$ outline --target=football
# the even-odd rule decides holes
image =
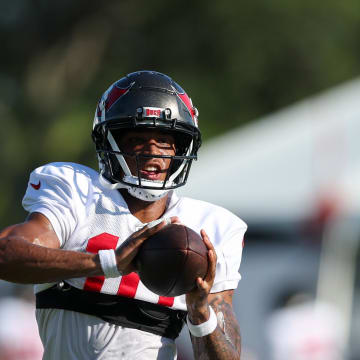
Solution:
[[[196,285],[196,278],[199,277],[203,278],[207,272],[208,266],[207,249],[200,235],[190,228],[180,224],[169,224],[150,237],[144,242],[139,250],[136,261],[139,275],[141,280],[146,287],[157,295],[171,297],[189,293]]]

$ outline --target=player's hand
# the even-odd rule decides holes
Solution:
[[[217,258],[215,250],[206,233],[203,229],[200,233],[208,251],[208,264],[209,264],[207,273],[204,278],[197,278],[196,283],[195,289],[190,292],[186,295],[186,301],[190,319],[198,313],[205,317],[208,313],[208,296],[213,285],[215,277],[216,269]]]
[[[142,228],[131,235],[115,252],[116,257],[117,261],[117,265],[120,272],[125,275],[137,270],[133,260],[137,254],[141,245],[146,239],[160,230],[169,223],[164,220],[154,226],[154,222],[146,225]],[[179,218],[177,217],[170,217],[170,223],[179,223]]]

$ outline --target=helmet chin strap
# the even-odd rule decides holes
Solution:
[[[170,190],[166,189],[146,189],[121,183],[110,183],[103,175],[103,171],[99,175],[99,181],[102,186],[108,190],[125,189],[127,190],[129,194],[138,199],[144,201],[153,202],[165,197]],[[146,183],[146,185],[157,186],[162,185],[149,180],[144,181],[143,179],[142,183]],[[134,181],[138,182],[137,177],[132,176],[132,178],[137,179]],[[126,177],[124,175],[124,180]]]
[[[161,190],[149,189],[145,189],[134,187],[128,186],[127,189],[129,194],[133,196],[138,199],[149,202],[153,202],[165,197],[169,191],[165,189]]]

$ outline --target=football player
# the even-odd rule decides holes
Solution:
[[[40,336],[44,346],[44,359],[54,360],[105,359],[176,359],[175,339],[186,322],[190,332],[195,358],[240,359],[241,342],[239,327],[232,308],[232,296],[240,278],[239,269],[246,224],[227,210],[205,202],[177,196],[174,189],[186,183],[192,161],[196,159],[201,140],[197,119],[198,112],[183,89],[168,76],[154,71],[139,71],[127,75],[110,86],[99,101],[95,114],[92,136],[99,161],[99,172],[76,163],[51,163],[38,168],[31,173],[22,206],[30,213],[24,223],[11,226],[2,231],[0,241],[0,278],[14,282],[35,284],[36,302],[36,315]],[[195,289],[187,294],[173,298],[155,295],[143,285],[136,271],[135,257],[140,245],[150,236],[170,222],[180,222],[200,233],[208,249],[209,269],[205,278],[198,278]]]

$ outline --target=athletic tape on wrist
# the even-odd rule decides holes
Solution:
[[[102,269],[106,278],[114,278],[122,275],[120,271],[118,269],[114,250],[101,250],[98,252],[101,266]]]
[[[188,316],[188,314],[186,319],[188,328],[191,334],[196,337],[202,337],[210,334],[216,329],[217,325],[217,318],[215,313],[212,307],[210,305],[209,307],[210,315],[209,319],[205,322],[198,325],[193,325],[190,321]]]

